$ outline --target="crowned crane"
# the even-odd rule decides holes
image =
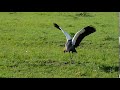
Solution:
[[[73,52],[77,53],[77,52],[75,48],[77,48],[80,44],[84,37],[90,35],[90,34],[95,32],[96,30],[94,27],[90,26],[88,26],[83,28],[75,34],[73,38],[66,32],[58,25],[55,23],[53,23],[55,27],[63,32],[66,37],[67,41],[65,45],[65,47],[64,54],[66,52],[70,52],[68,53],[72,52],[73,54]]]

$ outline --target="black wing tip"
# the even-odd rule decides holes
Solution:
[[[60,25],[55,24],[57,23],[52,23],[54,24],[54,27],[59,28],[57,29],[61,30],[59,26]]]
[[[96,28],[94,26],[90,25],[84,28],[86,30],[90,30],[92,32],[96,32]]]

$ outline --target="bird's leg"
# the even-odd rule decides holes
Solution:
[[[70,63],[73,64],[74,64],[73,55],[72,53],[69,53],[70,57]]]

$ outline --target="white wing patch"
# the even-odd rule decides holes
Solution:
[[[81,34],[86,31],[85,30],[84,28],[82,29],[75,34],[72,40],[72,44],[75,45],[76,41],[80,34]]]
[[[67,41],[72,39],[71,36],[60,27],[61,31],[63,32],[66,37]]]

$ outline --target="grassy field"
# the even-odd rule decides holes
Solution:
[[[0,12],[0,78],[117,78],[118,76],[118,60],[119,56],[118,35],[118,13],[114,12],[89,12],[85,13],[81,12],[18,12],[14,13],[6,12]],[[70,62],[69,53],[64,54],[63,50],[66,39],[63,33],[55,28],[53,25],[54,22],[61,26],[63,29],[72,35],[82,28],[88,25],[92,25],[96,28],[96,32],[87,37],[82,41],[80,46],[76,49],[78,53],[74,55],[73,54],[73,59],[75,62],[75,64],[69,64],[71,63],[65,64],[65,62]]]

